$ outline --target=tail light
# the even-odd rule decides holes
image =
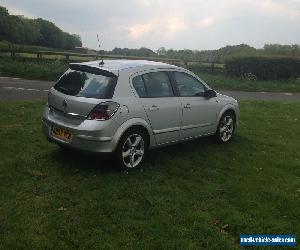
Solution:
[[[87,119],[92,120],[108,120],[115,114],[118,109],[120,105],[118,103],[109,101],[108,102],[104,102],[99,104],[95,106],[88,116]]]

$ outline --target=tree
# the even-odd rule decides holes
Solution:
[[[0,7],[0,16],[8,16],[9,15],[8,11],[5,7],[1,6]]]
[[[70,34],[59,29],[54,23],[44,20],[40,18],[36,19],[31,19],[19,16],[10,15],[5,7],[0,6],[0,39],[19,44],[34,45],[38,45],[55,48],[68,49],[72,49],[77,46],[82,46],[81,39],[79,35]]]
[[[159,50],[156,51],[157,54],[161,56],[165,56],[167,52],[166,48],[165,47],[161,47],[157,49]]]

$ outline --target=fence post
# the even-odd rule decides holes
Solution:
[[[215,63],[213,61],[211,64],[211,73],[214,74],[215,70]]]
[[[184,65],[187,70],[188,68],[188,61],[184,61]]]

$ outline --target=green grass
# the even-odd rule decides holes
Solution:
[[[199,77],[200,77],[205,81],[213,88],[227,90],[251,91],[255,91],[278,92],[300,92],[300,78],[295,79],[283,80],[267,80],[269,81],[264,80],[252,81],[232,77],[228,77],[224,75],[220,74],[215,75],[204,73],[198,73]]]
[[[0,76],[13,77],[17,77],[21,78],[28,79],[44,80],[53,81],[57,80],[60,75],[68,68],[68,63],[64,61],[56,60],[41,60],[39,61],[35,59],[15,59],[0,57]]]
[[[61,51],[61,49],[59,49],[47,47],[32,45],[24,45],[12,43],[7,41],[1,40],[0,43],[0,50],[3,49],[11,49],[28,50],[33,50],[40,51],[38,50],[55,51]]]
[[[37,60],[33,58],[20,58],[12,59],[8,57],[0,57],[0,76],[13,77],[17,77],[27,79],[32,79],[54,81],[68,68],[68,64],[66,61],[58,60]],[[218,89],[248,91],[257,91],[290,92],[300,92],[300,78],[283,81],[258,81],[254,82],[225,76],[220,74],[215,75],[204,73],[199,73],[197,74],[212,87]]]
[[[40,102],[0,102],[0,156],[0,249],[20,248],[24,249],[61,248],[100,249],[239,249],[239,234],[285,234],[296,233],[298,240],[300,233],[300,142],[300,103],[286,103],[245,101],[241,103],[241,116],[237,135],[229,145],[219,145],[209,138],[152,151],[142,169],[126,173],[119,172],[105,157],[74,152],[66,152],[59,150],[57,146],[47,142],[41,132],[40,114],[44,105]]]

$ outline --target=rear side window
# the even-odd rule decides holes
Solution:
[[[90,98],[107,99],[112,98],[117,79],[116,77],[106,76],[98,74],[88,73],[90,72],[78,71],[69,69],[58,81],[54,88],[58,91],[68,95]]]
[[[147,97],[147,93],[146,90],[145,85],[141,76],[137,76],[133,78],[132,82],[135,89],[139,96],[139,97],[144,98],[142,97]]]
[[[174,96],[173,90],[169,78],[168,74],[165,72],[150,72],[152,73],[147,73],[141,76],[136,76],[133,80],[133,85],[139,96],[140,97],[170,97]]]

